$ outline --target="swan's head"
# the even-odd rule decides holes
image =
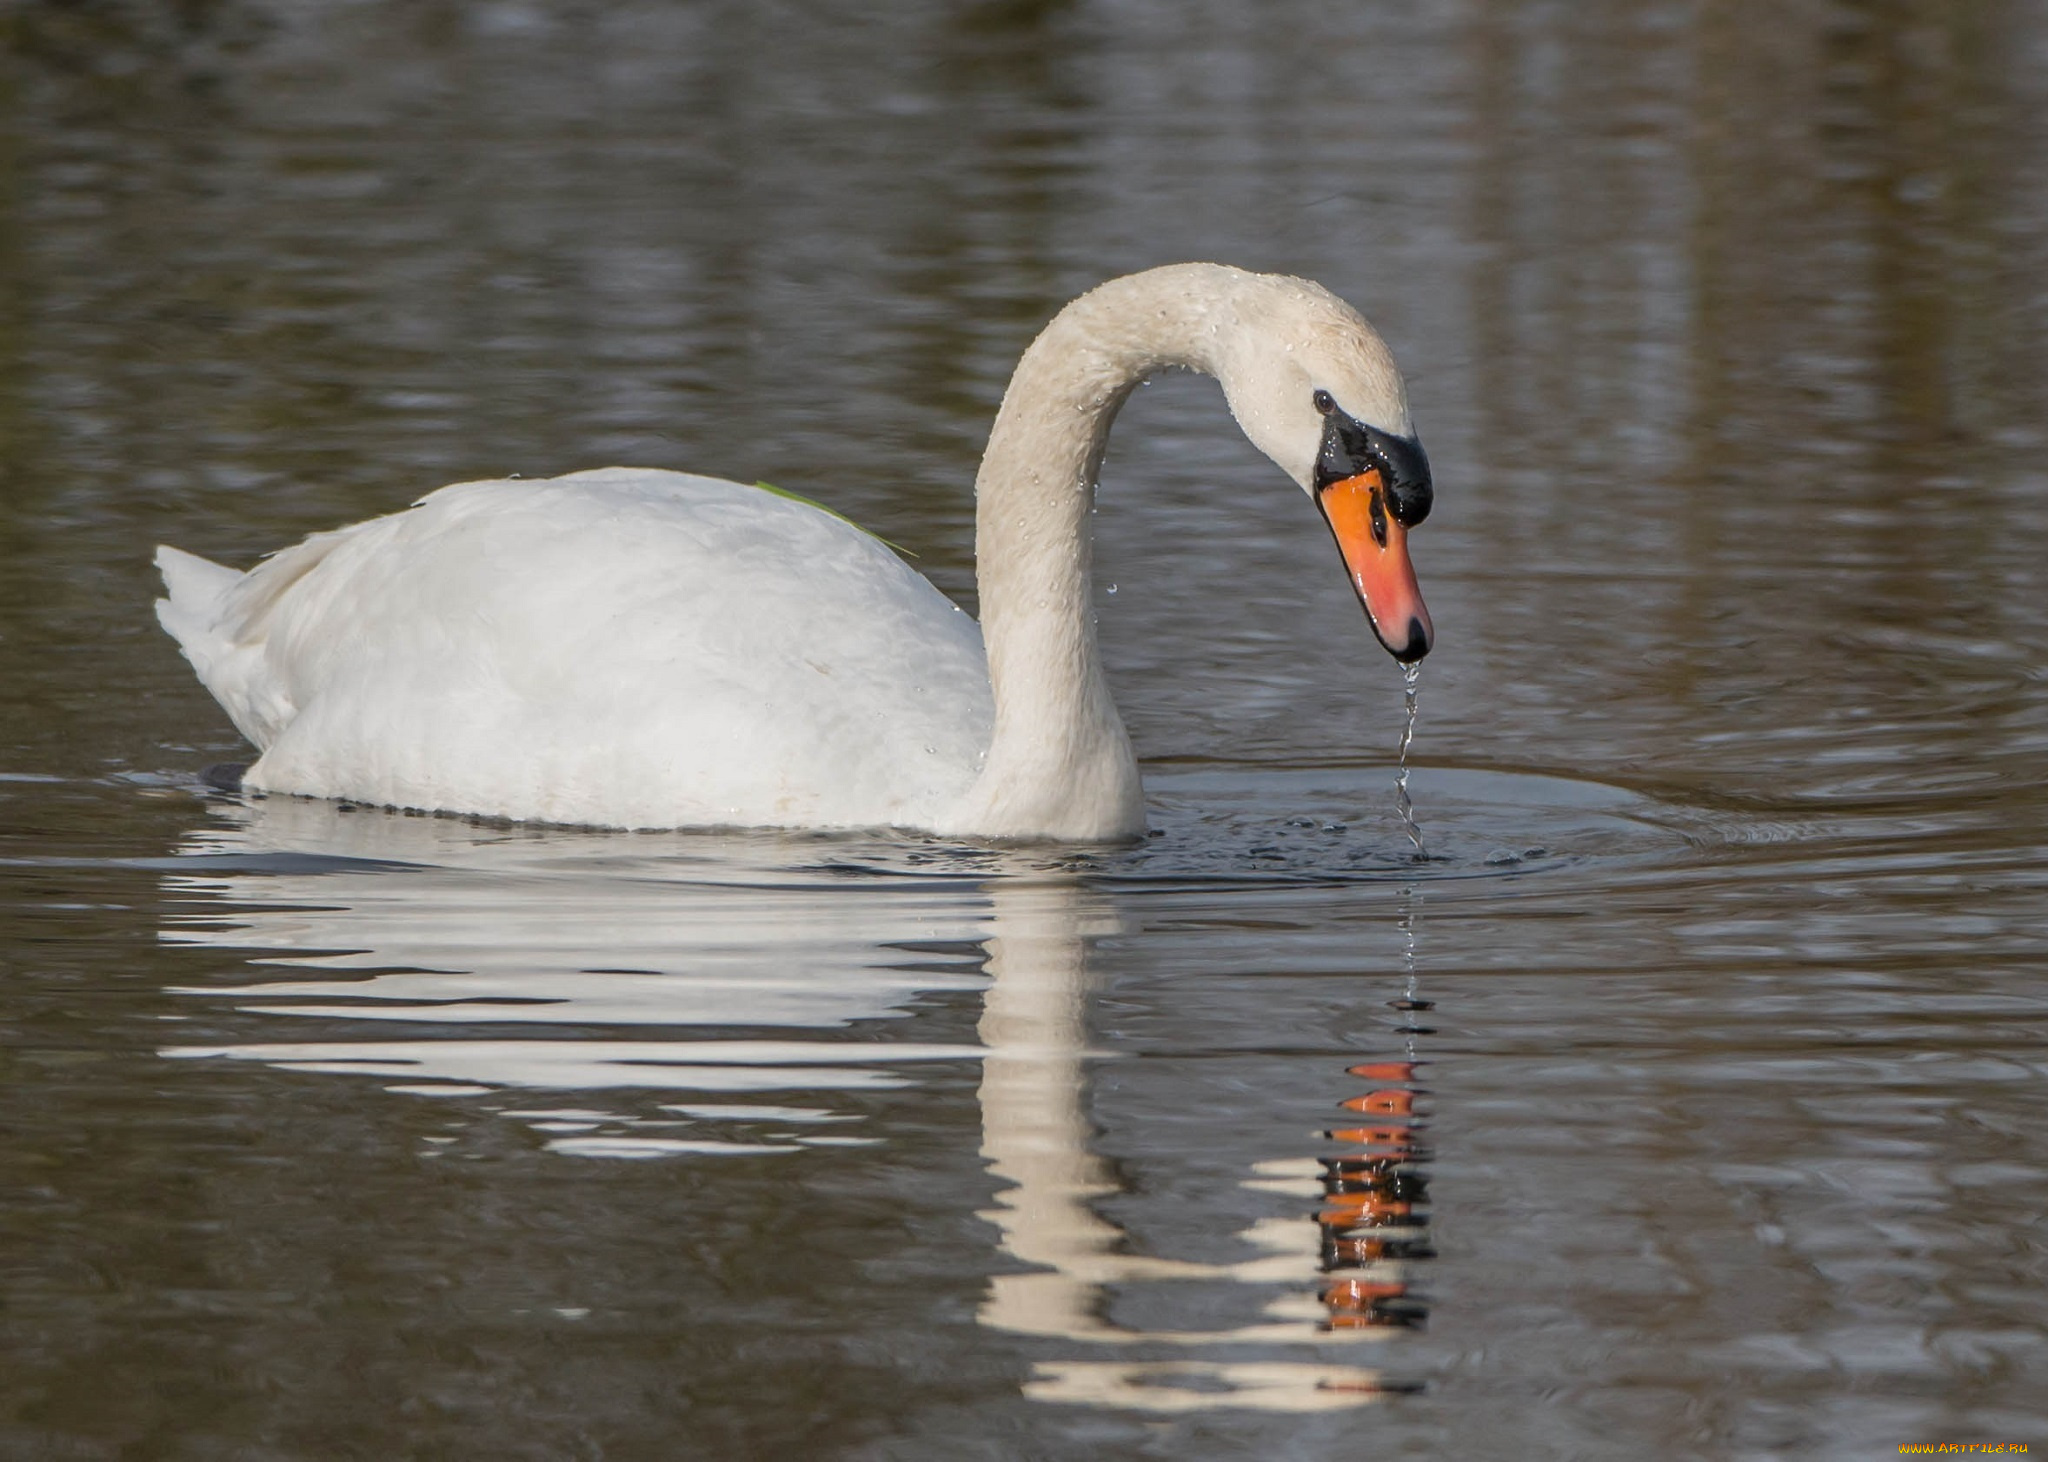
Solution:
[[[1384,342],[1359,313],[1318,285],[1282,276],[1254,276],[1260,284],[1235,298],[1236,328],[1220,332],[1217,368],[1233,413],[1249,438],[1311,495],[1332,531],[1355,590],[1381,643],[1401,662],[1416,662],[1430,651],[1434,632],[1407,553],[1406,532],[1424,520],[1433,504],[1428,460],[1412,428],[1402,379]]]

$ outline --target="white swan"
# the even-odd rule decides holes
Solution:
[[[1144,829],[1140,775],[1101,666],[1090,603],[1089,508],[1112,417],[1148,372],[1179,365],[1215,374],[1242,429],[1322,508],[1379,639],[1403,661],[1427,654],[1433,634],[1407,558],[1404,533],[1427,513],[1432,491],[1398,372],[1383,342],[1356,311],[1312,282],[1187,263],[1112,280],[1067,306],[1026,351],[1004,396],[976,482],[980,627],[874,537],[816,506],[749,486],[663,470],[610,468],[546,480],[473,482],[446,487],[399,513],[310,538],[242,574],[165,546],[157,555],[168,589],[157,616],[237,726],[263,753],[244,776],[247,787],[400,807],[627,828],[705,826],[906,827],[993,838],[1116,840]]]

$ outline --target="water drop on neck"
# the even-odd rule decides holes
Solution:
[[[1112,596],[1118,594],[1118,587],[1114,582],[1106,586],[1106,593]]]

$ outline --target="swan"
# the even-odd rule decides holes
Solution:
[[[1111,421],[1134,387],[1159,368],[1185,367],[1215,375],[1241,428],[1321,509],[1376,637],[1401,662],[1419,661],[1434,641],[1405,542],[1432,505],[1431,479],[1392,354],[1360,313],[1314,282],[1192,262],[1112,279],[1064,307],[1024,353],[1002,400],[975,483],[979,625],[879,540],[818,504],[764,488],[666,470],[619,468],[446,486],[397,513],[310,537],[242,573],[165,545],[156,556],[167,589],[156,616],[237,727],[262,753],[244,772],[245,788],[411,809],[633,829],[727,826],[897,827],[992,839],[1114,842],[1145,830],[1140,774],[1101,664],[1091,606],[1089,511]]]

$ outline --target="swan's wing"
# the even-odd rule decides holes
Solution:
[[[261,659],[230,680],[248,711],[229,710],[267,753],[250,772],[250,786],[402,805],[606,825],[922,823],[970,782],[987,743],[991,707],[977,626],[878,541],[812,506],[710,478],[611,468],[550,481],[463,484],[431,495],[409,511],[314,539],[275,557],[221,592],[213,641]]]

